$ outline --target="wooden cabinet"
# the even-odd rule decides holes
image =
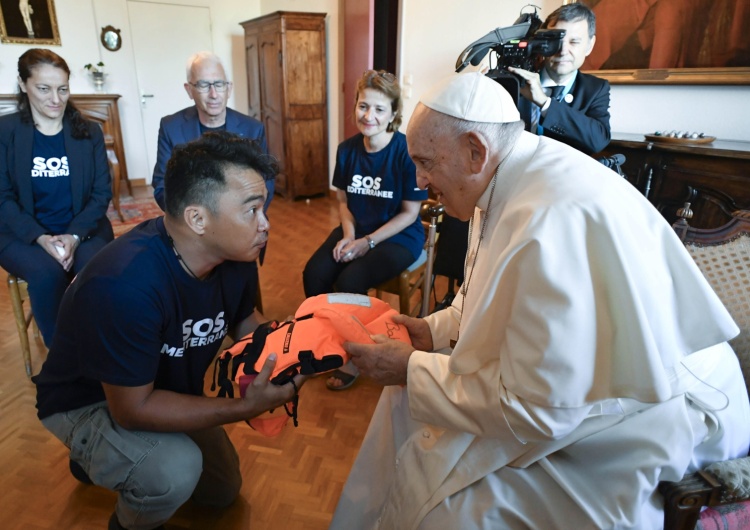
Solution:
[[[326,193],[329,187],[326,69],[325,13],[277,12],[241,23],[245,32],[245,39],[249,114],[264,123],[269,152],[279,160],[280,172],[276,181],[276,192],[289,199]]]
[[[621,153],[627,158],[622,167],[627,179],[645,195],[671,224],[677,219],[677,209],[683,205],[691,187],[699,192],[693,199],[691,207],[694,215],[689,224],[696,228],[716,228],[731,220],[731,211],[738,209],[750,209],[750,142],[722,140],[716,140],[710,144],[697,145],[673,144],[646,141],[642,135],[615,133],[609,146],[598,157]]]
[[[102,128],[110,167],[112,175],[113,205],[122,221],[123,217],[120,208],[120,183],[124,180],[130,194],[132,195],[131,185],[128,177],[117,101],[121,96],[117,94],[74,94],[70,96],[70,100],[85,118],[98,123]],[[17,96],[13,94],[0,94],[0,115],[17,111]]]

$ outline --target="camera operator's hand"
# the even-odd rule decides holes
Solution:
[[[542,87],[539,74],[522,69],[508,66],[508,71],[527,81],[520,89],[520,93],[522,96],[540,107],[544,105],[549,98]]]

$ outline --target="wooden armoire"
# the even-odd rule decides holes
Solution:
[[[326,193],[329,187],[326,70],[325,13],[279,12],[242,22],[245,34],[246,61],[248,81],[249,115],[261,121],[265,127],[269,152],[279,160],[280,171],[276,181],[276,193],[290,199]]]

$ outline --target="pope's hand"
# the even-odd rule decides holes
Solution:
[[[401,341],[390,339],[383,335],[372,335],[375,344],[365,344],[349,342],[344,342],[344,348],[350,355],[352,361],[359,371],[382,385],[402,385],[407,383],[407,368],[409,359],[414,350],[414,347]]]

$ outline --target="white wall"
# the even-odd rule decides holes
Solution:
[[[678,130],[701,132],[721,139],[750,141],[750,86],[650,86],[616,85],[612,87],[611,108],[611,128],[613,132],[621,132],[641,134],[650,134],[658,130]]]
[[[67,59],[72,71],[71,86],[73,93],[93,93],[94,89],[82,65],[103,60],[108,73],[107,91],[123,95],[119,102],[128,169],[130,178],[150,181],[152,168],[147,168],[138,90],[128,18],[127,0],[57,0],[55,4],[62,45],[48,47]],[[411,97],[405,100],[405,120],[407,124],[419,96],[432,84],[453,70],[457,56],[468,44],[495,27],[510,25],[529,0],[474,0],[470,3],[451,0],[402,0],[402,31],[399,72],[402,82],[410,81]],[[614,85],[612,89],[612,130],[616,132],[645,133],[666,129],[699,131],[725,139],[750,140],[750,111],[747,104],[750,88],[746,86],[660,86]],[[223,58],[235,85],[231,106],[243,112],[247,110],[243,34],[240,22],[279,10],[318,12],[326,12],[328,72],[329,152],[332,161],[342,134],[343,106],[342,95],[343,18],[340,14],[346,0],[158,0],[162,3],[210,7],[215,52]],[[16,93],[17,58],[30,46],[3,43],[0,47],[0,93]],[[108,52],[99,43],[100,28],[107,25],[121,29],[124,44],[119,52]],[[560,0],[540,0],[542,18],[560,4]],[[185,95],[185,106],[191,104]]]

